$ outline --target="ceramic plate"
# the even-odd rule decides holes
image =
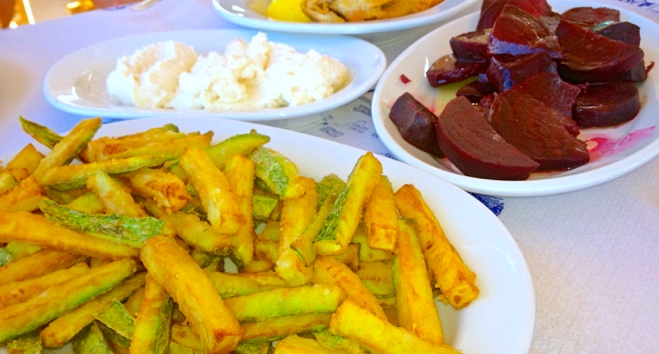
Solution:
[[[330,34],[347,34],[354,35],[398,31],[422,26],[448,19],[478,2],[475,0],[445,0],[430,9],[414,14],[393,19],[347,23],[306,23],[279,21],[268,18],[264,14],[270,1],[266,0],[213,0],[214,7],[220,16],[232,22],[246,27],[267,30],[303,33]]]
[[[442,304],[437,305],[442,321],[446,342],[465,353],[517,354],[528,353],[534,331],[535,303],[533,286],[525,260],[511,235],[495,215],[475,198],[462,190],[436,177],[405,164],[388,158],[379,156],[383,166],[383,173],[388,176],[396,189],[407,183],[415,185],[421,192],[430,207],[436,214],[447,236],[465,261],[477,274],[477,286],[481,289],[480,297],[466,308],[457,311]],[[102,126],[96,136],[118,136],[139,131],[173,122],[184,132],[213,130],[216,142],[235,134],[248,132],[253,129],[272,138],[268,146],[284,154],[297,164],[301,174],[318,180],[329,173],[335,173],[343,179],[347,178],[358,158],[366,152],[361,150],[316,137],[272,127],[231,120],[204,118],[183,118],[166,117],[111,123]],[[1,161],[10,161],[8,156]]]
[[[79,115],[90,116],[98,115],[105,118],[130,119],[158,115],[186,116],[190,114],[260,122],[274,122],[323,112],[343,105],[352,101],[374,87],[386,66],[386,58],[379,48],[366,41],[346,36],[323,36],[321,41],[319,36],[300,34],[266,33],[269,41],[288,44],[301,53],[315,48],[319,53],[333,56],[345,64],[350,72],[350,82],[341,90],[323,100],[301,106],[251,111],[239,111],[209,112],[200,110],[180,111],[161,109],[146,109],[119,105],[110,100],[105,85],[107,75],[114,69],[118,57],[131,54],[146,45],[167,40],[173,40],[192,46],[198,54],[205,54],[211,51],[223,53],[227,43],[236,38],[242,38],[248,41],[258,32],[254,30],[191,30],[187,31],[155,32],[111,40],[78,51],[58,61],[46,74],[43,85],[43,91],[47,100],[58,109]],[[357,51],[361,55],[354,55]]]
[[[568,192],[600,184],[625,174],[648,162],[659,153],[659,130],[657,126],[659,111],[659,72],[652,70],[647,80],[639,86],[642,109],[633,121],[614,128],[598,129],[582,129],[580,139],[587,141],[592,148],[590,163],[568,171],[534,174],[526,181],[501,181],[475,178],[465,176],[448,164],[439,161],[405,142],[388,116],[392,103],[407,90],[437,114],[441,113],[441,106],[437,104],[438,91],[430,86],[425,79],[425,71],[436,59],[450,52],[449,40],[452,36],[475,30],[479,14],[474,13],[452,21],[421,38],[398,56],[387,69],[377,85],[373,98],[372,115],[375,128],[384,145],[400,160],[438,176],[468,191],[498,196],[537,196]],[[633,12],[620,9],[622,19],[637,24],[641,29],[641,46],[645,52],[646,63],[659,61],[659,25]],[[556,12],[562,12],[573,7],[583,6],[600,7],[610,5],[581,1],[549,1]],[[401,80],[401,74],[411,81],[406,83]]]

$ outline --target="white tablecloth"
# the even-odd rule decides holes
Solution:
[[[659,182],[659,159],[655,159],[626,175],[604,184],[579,191],[554,196],[525,198],[503,198],[500,217],[518,243],[525,256],[533,278],[537,307],[535,333],[531,353],[659,353]],[[17,29],[0,31],[0,156],[16,151],[31,140],[20,128],[17,117],[21,115],[60,132],[67,131],[83,118],[59,111],[48,104],[42,95],[41,86],[45,73],[59,59],[76,50],[113,38],[151,31],[237,27],[216,15],[209,0],[164,0],[145,11],[133,11],[128,7],[96,11],[21,27]],[[387,155],[387,151],[377,139],[369,116],[370,98],[368,94],[349,105],[320,116],[314,123],[292,129]],[[659,4],[647,1],[600,0],[631,9],[659,22]],[[425,33],[424,29],[409,32],[400,40],[379,43],[390,61],[408,45]]]

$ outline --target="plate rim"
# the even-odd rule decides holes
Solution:
[[[371,112],[374,128],[383,144],[394,156],[404,162],[426,171],[459,186],[459,187],[471,192],[503,197],[530,197],[554,195],[576,191],[602,184],[622,176],[642,166],[659,155],[659,136],[642,148],[627,156],[603,166],[575,174],[542,179],[533,179],[521,181],[510,181],[486,179],[466,176],[430,165],[414,156],[392,139],[381,121],[387,118],[381,115],[382,99],[382,88],[386,80],[404,58],[414,52],[418,44],[461,22],[473,21],[479,16],[479,10],[450,21],[421,37],[402,52],[390,63],[378,82],[374,91]],[[630,10],[610,4],[606,4],[585,0],[580,0],[573,7],[588,3],[594,6],[615,8],[627,17],[642,18],[644,22],[653,22],[649,18]],[[552,7],[558,4],[573,4],[566,0],[547,0]],[[659,129],[659,124],[653,128]],[[654,25],[659,29],[659,24]]]
[[[450,217],[442,214],[450,214],[449,205],[459,207],[452,213],[460,213],[466,210],[472,211],[471,216],[477,215],[484,225],[477,228],[486,227],[492,231],[489,238],[481,238],[470,232],[471,237],[461,242],[455,242],[456,248],[461,250],[461,255],[477,257],[478,251],[464,251],[470,247],[492,247],[496,245],[496,250],[502,252],[510,275],[507,279],[514,282],[524,292],[522,298],[526,301],[522,303],[518,324],[524,333],[519,333],[520,341],[513,344],[521,349],[520,353],[526,353],[530,349],[535,329],[536,311],[536,301],[534,284],[528,264],[518,243],[503,222],[482,203],[462,189],[431,174],[399,161],[380,155],[376,155],[383,165],[383,173],[394,170],[393,180],[424,180],[422,189],[427,189],[430,182],[445,194],[428,199],[430,205],[439,204],[446,213],[436,213],[439,220]],[[319,143],[319,148],[328,151],[322,154],[330,157],[330,150],[325,147],[332,147],[351,156],[357,157],[366,152],[366,150],[324,139],[315,136],[271,126],[261,125],[249,122],[203,117],[186,118],[163,116],[155,116],[136,121],[116,121],[103,124],[97,133],[99,137],[108,135],[115,131],[137,130],[172,123],[180,127],[182,131],[202,130],[211,127],[223,137],[214,136],[215,143],[239,130],[248,132],[254,129],[263,134],[275,136],[269,144],[288,147],[301,144],[295,139],[285,139],[289,137],[302,137],[302,141]],[[464,229],[467,224],[464,219],[460,221],[449,221],[446,226],[453,229],[457,223],[459,230]],[[312,165],[304,165],[301,170],[311,170],[311,174],[321,174],[320,171],[314,173]],[[493,288],[499,290],[497,294],[506,296],[513,295],[506,292],[506,288]],[[6,157],[15,155],[19,150],[0,157],[4,161]],[[503,282],[491,279],[493,284],[503,284]],[[469,337],[464,342],[468,347],[470,342]],[[482,289],[492,290],[491,286]],[[515,303],[518,308],[521,303]],[[0,347],[0,354],[4,348]],[[411,176],[408,172],[414,172]],[[466,307],[463,311],[471,307]]]
[[[127,120],[155,116],[205,116],[256,122],[275,122],[294,119],[324,112],[340,107],[351,102],[370,90],[374,88],[388,63],[385,55],[381,48],[361,38],[340,35],[322,36],[324,40],[344,43],[351,46],[358,46],[367,50],[373,65],[366,65],[365,59],[360,61],[360,66],[349,67],[353,80],[342,89],[325,99],[299,106],[268,109],[253,111],[235,111],[215,112],[200,110],[141,109],[135,107],[116,105],[109,105],[105,107],[90,107],[61,100],[53,87],[65,87],[53,81],[55,75],[64,75],[71,80],[71,92],[75,89],[72,81],[82,72],[70,73],[62,72],[62,66],[95,50],[116,46],[127,40],[138,41],[143,38],[145,42],[152,37],[162,41],[166,40],[168,35],[179,36],[190,36],[196,34],[208,37],[212,35],[227,37],[227,42],[218,42],[218,46],[226,45],[229,39],[238,36],[250,37],[261,31],[268,36],[268,41],[283,42],[272,38],[283,38],[289,41],[297,41],[310,43],[321,36],[315,34],[271,32],[249,28],[217,28],[215,29],[198,29],[155,31],[135,34],[110,39],[81,48],[58,59],[47,71],[42,81],[41,88],[42,94],[48,103],[62,111],[78,115],[98,115],[114,119]],[[319,40],[318,45],[310,46],[322,52],[329,52],[330,49],[325,42]]]
[[[212,0],[213,7],[221,17],[235,24],[252,28],[258,28],[276,31],[282,31],[302,33],[358,35],[404,30],[422,26],[449,19],[458,13],[477,3],[479,0],[464,0],[445,10],[437,12],[437,8],[441,7],[442,2],[426,10],[400,18],[372,21],[361,23],[330,24],[316,23],[302,23],[270,20],[266,17],[253,11],[246,6],[245,12],[249,11],[260,18],[251,18],[239,15],[222,5],[226,0]]]

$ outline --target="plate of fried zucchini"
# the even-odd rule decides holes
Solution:
[[[21,118],[22,127],[36,140],[18,152],[4,156],[0,173],[0,353],[35,348],[80,353],[103,347],[104,352],[241,352],[348,351],[352,353],[473,353],[528,353],[533,335],[536,306],[532,282],[524,257],[508,230],[488,208],[464,191],[423,171],[376,154],[318,138],[277,128],[230,120],[163,117],[103,124],[99,118],[82,119],[70,132],[60,133]]]

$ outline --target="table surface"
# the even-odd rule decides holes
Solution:
[[[643,166],[610,182],[582,190],[553,196],[522,198],[501,198],[503,208],[499,217],[518,243],[527,261],[533,280],[536,298],[536,321],[531,353],[659,353],[659,182],[659,159],[655,158]],[[83,118],[57,110],[44,99],[41,88],[44,75],[55,62],[73,51],[113,38],[152,31],[237,27],[216,15],[209,0],[164,0],[143,11],[134,11],[128,6],[91,12],[55,19],[0,32],[0,156],[16,151],[32,140],[21,131],[17,117],[21,115],[60,132],[67,131]],[[344,129],[338,134],[328,135],[327,130],[314,125],[289,128],[387,155],[387,150],[377,139],[368,113],[344,114],[347,110],[344,106],[319,118],[338,128],[352,126],[358,129]],[[406,47],[426,32],[427,28],[408,32],[397,41],[378,42],[390,62]],[[659,22],[659,5],[650,2],[599,0],[630,9]],[[368,95],[349,106],[369,104]],[[479,5],[463,13],[478,9]]]

